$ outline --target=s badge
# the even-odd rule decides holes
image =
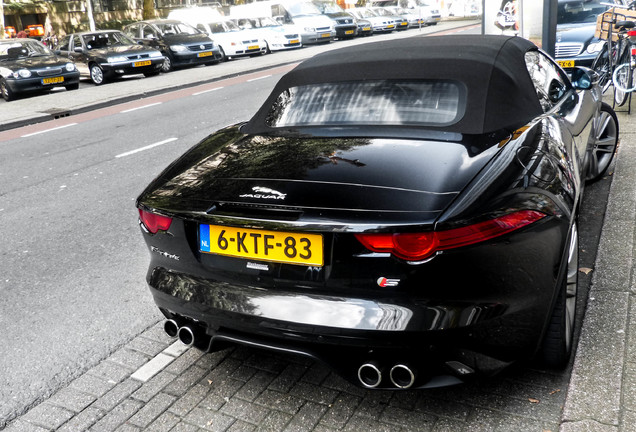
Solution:
[[[399,285],[400,279],[389,279],[384,277],[381,277],[377,280],[377,284],[381,287],[394,287]]]

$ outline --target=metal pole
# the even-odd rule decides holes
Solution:
[[[4,39],[5,37],[5,30],[4,11],[4,7],[3,0],[0,0],[0,39]]]
[[[556,33],[557,19],[557,0],[544,0],[543,13],[542,47],[543,50],[553,58],[555,55]]]

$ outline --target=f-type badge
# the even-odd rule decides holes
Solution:
[[[242,198],[268,199],[284,200],[287,195],[277,191],[269,188],[258,186],[252,187],[253,193],[240,195],[239,197]]]

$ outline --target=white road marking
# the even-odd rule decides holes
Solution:
[[[69,124],[53,128],[28,134],[21,136],[22,138],[29,137],[44,133],[61,129],[72,126],[77,125],[77,123],[73,123]]]
[[[170,142],[176,141],[179,138],[173,137],[144,147],[120,154],[115,156],[117,158],[125,157],[133,154],[153,148]]]
[[[163,102],[158,102],[154,103],[126,110],[121,111],[121,113],[127,113],[138,110],[150,107],[161,104]]]
[[[271,77],[273,75],[267,75],[260,77],[247,80],[247,82],[251,82],[267,78]]]
[[[203,94],[211,92],[225,88],[223,87],[217,87],[215,88],[214,88],[198,92],[191,94],[194,96]]]

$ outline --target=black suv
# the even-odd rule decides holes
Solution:
[[[123,32],[138,42],[146,46],[157,49],[165,56],[163,71],[167,72],[178,66],[218,63],[222,58],[219,48],[207,35],[195,28],[178,20],[158,19],[142,21],[123,27]]]

